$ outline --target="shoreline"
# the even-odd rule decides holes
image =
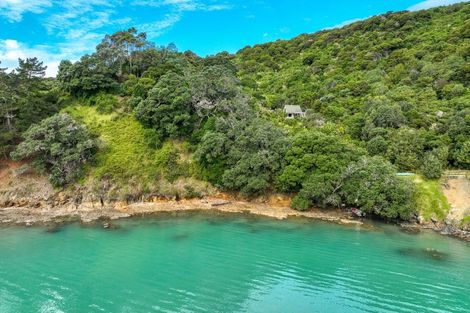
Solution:
[[[116,202],[102,207],[90,202],[77,205],[70,204],[55,206],[22,206],[0,207],[0,225],[7,224],[30,226],[36,225],[60,223],[71,221],[76,221],[87,224],[102,220],[114,220],[151,214],[196,211],[234,213],[245,213],[273,218],[281,220],[291,217],[302,217],[341,224],[363,225],[362,221],[353,218],[349,213],[338,210],[315,210],[302,212],[283,206],[278,206],[262,203],[234,200],[227,200],[220,198],[204,198],[202,199],[180,200],[160,200],[149,202],[139,202],[128,204],[121,202]]]
[[[353,217],[351,213],[337,209],[331,209],[325,210],[315,209],[307,211],[296,211],[286,206],[236,200],[228,200],[221,198],[208,197],[208,198],[184,200],[159,200],[148,202],[125,203],[121,202],[110,203],[103,206],[98,206],[93,202],[86,202],[76,205],[70,203],[57,206],[22,206],[0,207],[0,225],[31,226],[53,225],[76,222],[87,225],[102,222],[104,227],[108,228],[113,220],[125,219],[135,217],[142,217],[164,213],[193,212],[203,212],[249,214],[282,220],[294,217],[305,218],[343,225],[358,226],[364,226],[369,219],[364,220]],[[458,228],[450,224],[429,222],[421,224],[408,222],[394,224],[402,229],[417,232],[424,230],[431,230],[440,234],[470,242],[470,232]]]

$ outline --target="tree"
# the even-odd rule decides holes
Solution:
[[[194,73],[187,73],[191,96],[191,101],[197,114],[204,120],[206,118],[211,115],[215,115],[224,109],[223,102],[234,98],[239,94],[239,83],[237,78],[226,68],[219,65],[206,67],[201,71]]]
[[[390,134],[389,144],[387,154],[389,160],[401,170],[407,171],[411,171],[419,169],[420,162],[423,152],[423,147],[424,143],[421,132],[408,128],[402,128]]]
[[[436,154],[432,152],[427,152],[424,156],[421,167],[421,171],[424,176],[428,179],[438,179],[442,176],[443,168],[442,162]]]
[[[470,140],[466,140],[458,144],[454,155],[456,163],[461,167],[466,169],[470,169]]]
[[[324,133],[318,130],[309,130],[300,133],[294,137],[292,145],[286,154],[286,158],[287,164],[278,178],[278,186],[282,191],[289,192],[299,192],[303,187],[303,183],[309,181],[311,186],[325,180],[322,178],[314,178],[311,176],[321,176],[325,175],[332,176],[337,176],[342,170],[346,166],[352,161],[356,160],[365,152],[339,136],[333,133]],[[315,198],[325,200],[327,195]]]
[[[117,75],[121,80],[125,72],[125,66],[128,66],[127,74],[136,74],[135,63],[135,59],[139,58],[139,53],[149,48],[153,47],[153,45],[147,41],[147,37],[146,33],[138,33],[135,28],[130,28],[124,31],[119,31],[111,35],[106,35],[96,49],[96,56],[108,66],[116,69]]]
[[[25,140],[19,144],[15,151],[11,154],[14,159],[33,159],[35,166],[39,169],[44,170],[50,173],[49,179],[54,186],[62,186],[73,181],[79,176],[82,165],[91,159],[97,147],[96,142],[91,136],[85,127],[74,120],[67,114],[57,114],[42,121],[38,124],[32,125],[24,134]]]
[[[219,115],[215,120],[214,127],[203,136],[195,154],[196,161],[206,170],[206,177],[218,186],[226,190],[239,191],[246,196],[257,195],[269,190],[276,177],[283,166],[285,152],[289,146],[286,136],[283,131],[263,119],[259,118],[247,102],[246,98],[241,97],[230,101],[226,105],[232,110],[226,115]]]
[[[342,178],[344,182],[341,188],[341,193],[346,205],[358,207],[365,212],[389,219],[394,218],[409,219],[414,211],[413,199],[414,197],[414,186],[411,181],[405,180],[396,176],[396,169],[390,163],[379,157],[363,157],[356,162],[351,164],[344,172]]]
[[[45,77],[45,72],[48,66],[44,66],[42,61],[40,61],[35,57],[31,58],[27,58],[26,60],[21,59],[18,59],[19,66],[16,70],[19,76],[26,79],[41,78]]]
[[[414,211],[413,201],[414,197],[414,186],[411,181],[402,180],[396,176],[396,169],[387,161],[379,157],[371,157],[362,156],[359,160],[352,162],[337,172],[309,176],[304,183],[303,187],[292,201],[292,207],[299,210],[305,210],[314,205],[319,205],[331,207],[339,207],[343,206],[359,208],[364,212],[389,219],[396,218],[409,219]]]
[[[65,60],[60,63],[57,78],[61,85],[62,89],[74,96],[90,96],[101,91],[109,92],[118,89],[119,85],[117,82],[117,75],[113,68],[108,66],[94,55],[86,55],[77,62],[73,64],[69,61]]]
[[[367,101],[366,105],[367,111],[367,120],[371,123],[376,127],[383,128],[398,128],[407,122],[400,106],[391,102],[387,97],[381,96],[379,97],[375,97]]]
[[[187,136],[192,132],[194,124],[194,112],[191,103],[189,87],[185,77],[172,72],[169,72],[160,78],[157,84],[150,90],[147,98],[141,101],[135,109],[135,114],[138,120],[145,126],[155,129],[159,134],[161,139],[170,138],[177,138]]]
[[[37,58],[29,58],[25,60],[19,60],[20,65],[16,70],[10,73],[6,73],[3,69],[0,69],[0,153],[7,156],[14,146],[19,142],[22,132],[29,128],[33,124],[48,116],[57,112],[57,94],[54,89],[54,83],[43,78],[45,68]]]

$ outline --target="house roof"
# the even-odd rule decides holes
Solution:
[[[300,106],[298,105],[285,105],[284,108],[284,112],[288,114],[298,114],[303,113],[303,112]]]

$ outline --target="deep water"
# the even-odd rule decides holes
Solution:
[[[12,227],[0,227],[0,312],[288,312],[470,312],[470,244],[431,233],[409,234],[391,226],[377,225],[373,227],[342,226],[299,219],[284,221],[234,215],[230,216],[190,215],[164,216],[148,219],[136,219],[114,222],[112,229],[90,226],[70,225],[57,228],[36,227],[32,228]]]

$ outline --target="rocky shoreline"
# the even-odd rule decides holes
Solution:
[[[291,217],[297,217],[308,218],[341,224],[366,227],[363,220],[349,212],[342,210],[322,210],[318,209],[302,212],[289,208],[290,198],[282,195],[270,195],[249,201],[243,201],[234,196],[220,193],[210,193],[201,198],[183,200],[163,195],[134,197],[124,201],[120,201],[109,192],[93,189],[92,185],[74,186],[65,190],[55,190],[46,178],[33,172],[22,173],[22,164],[9,161],[6,167],[0,168],[0,225],[23,225],[27,226],[56,224],[69,222],[94,223],[101,221],[105,223],[118,219],[152,214],[195,211],[252,214],[265,216],[278,219],[285,219]],[[470,241],[470,225],[463,228],[451,221],[441,222],[437,221],[425,222],[417,220],[416,222],[399,224],[403,228],[414,232],[426,229],[433,230],[442,234]]]
[[[263,203],[227,200],[219,198],[205,198],[201,199],[181,200],[159,200],[127,204],[122,202],[109,203],[102,206],[92,202],[86,202],[78,204],[71,203],[54,206],[37,204],[33,205],[16,205],[0,208],[0,224],[26,225],[27,226],[56,223],[61,223],[71,221],[78,221],[85,224],[103,220],[113,220],[151,214],[192,211],[197,211],[235,213],[247,213],[279,219],[285,219],[291,217],[303,217],[343,224],[352,224],[361,225],[362,221],[353,218],[349,213],[338,210],[317,210],[302,212],[294,210],[284,206],[274,206]]]
[[[207,197],[202,199],[178,200],[166,200],[158,199],[150,201],[132,203],[116,202],[103,204],[99,202],[86,202],[78,203],[73,201],[54,205],[39,202],[33,203],[17,203],[4,207],[0,207],[0,225],[18,225],[29,226],[58,224],[70,222],[78,222],[87,224],[102,222],[104,227],[109,227],[112,220],[165,213],[189,212],[195,211],[251,214],[280,219],[284,219],[292,217],[300,217],[347,225],[359,226],[364,225],[363,220],[355,217],[349,212],[338,210],[321,210],[317,209],[303,212],[294,210],[286,206],[263,203]],[[448,222],[411,223],[407,222],[397,225],[405,229],[415,232],[423,230],[432,230],[441,234],[465,240],[470,242],[470,231],[462,229]]]

